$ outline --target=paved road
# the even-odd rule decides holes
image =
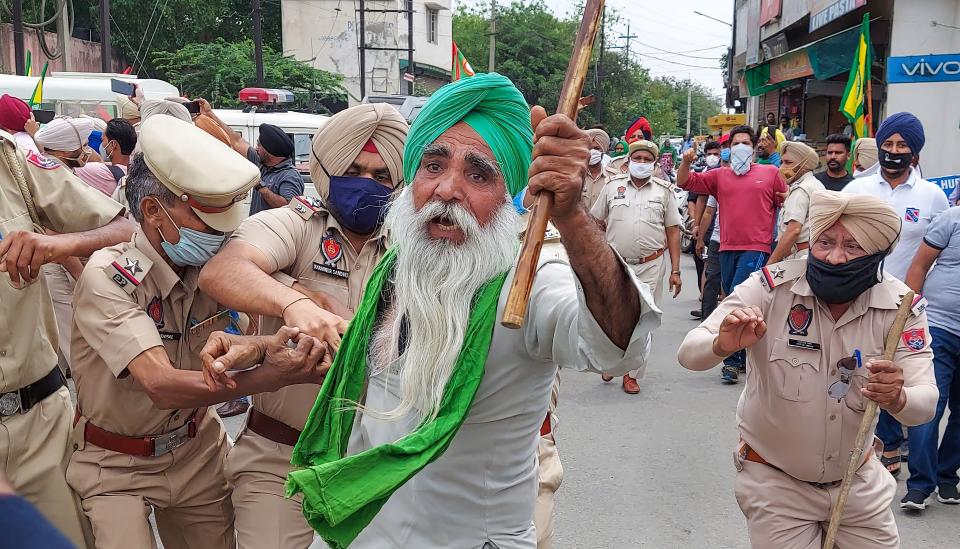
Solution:
[[[697,306],[692,258],[684,256],[684,291],[677,300],[665,297],[663,325],[656,333],[651,360],[638,396],[625,395],[616,381],[605,385],[596,375],[569,373],[563,377],[559,408],[558,446],[566,474],[558,496],[556,548],[623,549],[641,547],[655,549],[692,548],[749,548],[745,521],[734,499],[732,450],[736,442],[735,408],[742,386],[721,386],[717,369],[702,373],[685,371],[676,361],[676,351],[685,333],[696,325],[687,312]],[[943,506],[933,499],[922,517],[902,513],[895,504],[895,513],[902,537],[902,546],[909,549],[958,547],[957,526],[960,507]],[[896,502],[906,490],[901,480]]]

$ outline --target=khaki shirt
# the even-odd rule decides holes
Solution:
[[[159,410],[142,387],[127,370],[129,363],[140,354],[155,347],[163,347],[173,367],[181,370],[202,371],[199,354],[209,335],[230,325],[230,316],[211,299],[197,289],[198,267],[186,267],[180,277],[173,271],[138,230],[131,241],[97,251],[90,259],[75,288],[71,366],[77,389],[78,407],[82,415],[95,425],[114,433],[127,436],[145,436],[166,433],[182,426],[195,410]]]
[[[299,197],[292,200],[289,207],[265,210],[245,220],[231,237],[252,245],[262,252],[269,262],[272,271],[283,273],[288,277],[277,277],[290,285],[297,281],[309,290],[324,292],[347,309],[351,318],[359,305],[365,285],[387,247],[386,234],[384,228],[365,243],[359,254],[352,247],[335,218],[320,206],[307,198]],[[276,392],[254,395],[253,404],[258,410],[298,430],[302,430],[320,387],[314,383],[287,386]],[[274,334],[282,325],[282,319],[264,317],[261,323],[261,334]]]
[[[606,169],[601,167],[597,176],[593,177],[588,169],[583,183],[581,199],[583,205],[588,211],[593,207],[599,194],[608,181],[610,176]]]
[[[806,258],[785,261],[763,268],[737,287],[702,324],[687,334],[678,352],[679,362],[685,367],[700,371],[718,364],[723,358],[712,354],[712,343],[725,316],[738,307],[759,306],[767,326],[766,336],[747,350],[748,366],[745,386],[737,406],[740,437],[772,465],[801,480],[809,482],[832,482],[842,479],[867,400],[859,393],[869,373],[865,366],[867,360],[882,358],[885,339],[896,315],[899,299],[909,288],[891,275],[859,296],[837,322],[823,303],[816,298],[805,278]],[[908,427],[932,420],[938,398],[932,364],[929,330],[922,300],[914,309],[900,338],[894,361],[902,368],[907,405],[894,417]],[[864,366],[853,373],[850,389],[840,402],[828,395],[829,386],[841,379],[836,365],[841,358],[852,356],[857,348],[861,351]],[[863,446],[866,452],[873,444],[869,437]]]
[[[57,162],[37,153],[16,148],[10,135],[0,131],[0,193],[0,239],[15,231],[36,232],[23,196],[7,162],[7,154],[14,154],[43,227],[62,233],[88,231],[105,225],[124,210],[121,206],[87,185]],[[14,288],[7,273],[0,273],[0,393],[12,391],[36,382],[57,365],[57,329],[52,305],[43,275],[22,289]]]
[[[786,231],[789,222],[796,221],[801,223],[802,227],[796,243],[809,242],[809,230],[808,215],[811,196],[816,191],[825,190],[823,185],[811,172],[807,172],[789,186],[789,195],[785,200],[781,211],[780,236]]]
[[[628,261],[640,259],[666,247],[665,227],[678,226],[681,222],[677,201],[669,183],[654,177],[638,188],[628,176],[619,176],[612,179],[605,185],[591,211],[594,217],[606,222],[606,236],[608,243]]]

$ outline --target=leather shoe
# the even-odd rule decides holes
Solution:
[[[245,413],[249,407],[249,403],[246,397],[232,400],[225,403],[216,409],[216,411],[221,418],[236,416]]]
[[[605,375],[607,374],[602,374],[601,377],[604,382],[609,382],[613,380],[613,376]]]
[[[627,375],[623,377],[622,387],[625,393],[630,394],[638,394],[640,391],[639,385],[635,379]]]

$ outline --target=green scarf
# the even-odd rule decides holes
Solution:
[[[347,402],[360,402],[365,386],[370,337],[373,331],[382,292],[396,262],[396,249],[391,247],[380,261],[367,284],[362,301],[347,330],[292,456],[292,464],[303,468],[292,471],[287,478],[287,497],[303,492],[303,515],[330,547],[336,549],[347,547],[373,519],[395,490],[444,453],[466,417],[482,379],[493,331],[499,297],[506,275],[501,275],[484,285],[477,293],[460,355],[444,393],[437,418],[421,424],[415,430],[396,442],[369,449],[356,455],[344,457],[357,411]]]

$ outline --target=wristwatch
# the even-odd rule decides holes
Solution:
[[[265,187],[263,184],[258,182],[254,187],[254,190],[259,191]]]

